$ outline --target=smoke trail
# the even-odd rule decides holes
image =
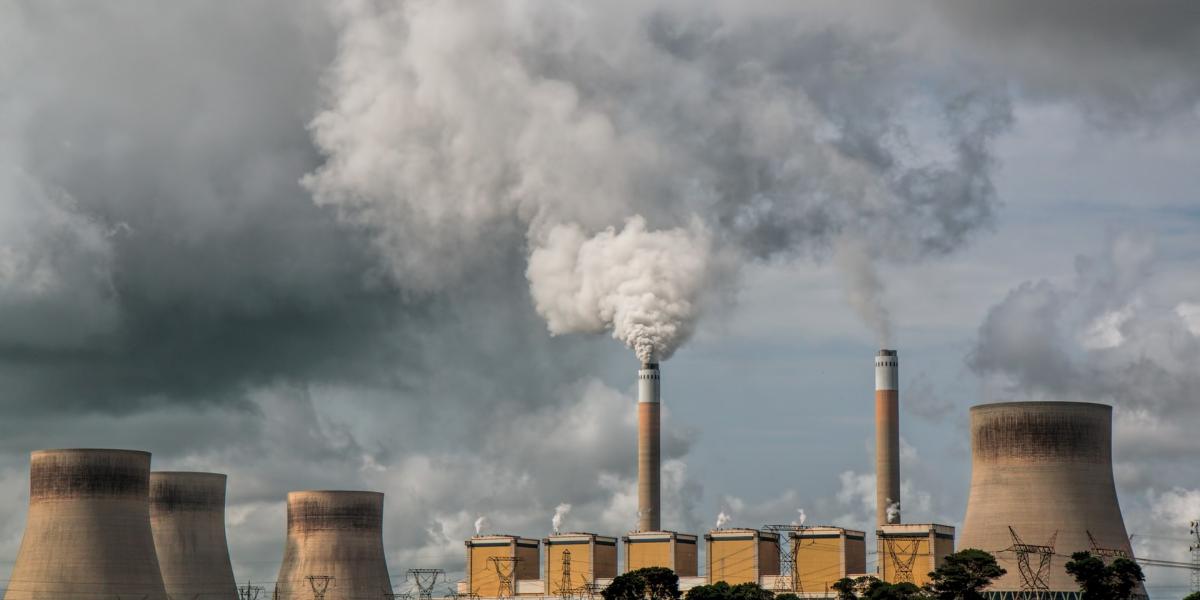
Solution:
[[[888,523],[897,523],[900,511],[900,502],[894,502],[889,498],[889,502],[885,510],[886,514],[886,519]]]
[[[790,523],[793,525],[802,526],[806,523],[806,518],[805,509],[801,508],[797,509],[798,517]]]
[[[552,529],[555,534],[559,534],[563,520],[567,513],[569,513],[571,509],[571,505],[567,503],[560,503],[556,508],[552,520]]]
[[[827,14],[789,3],[749,10],[732,1],[707,8],[652,1],[601,7],[592,3],[445,2],[376,3],[347,1],[336,4],[341,32],[338,57],[327,75],[328,103],[312,122],[312,135],[326,162],[303,180],[317,202],[368,231],[397,284],[409,291],[437,291],[494,268],[497,257],[527,256],[526,274],[536,306],[552,333],[610,331],[644,358],[667,359],[692,332],[710,293],[726,296],[740,264],[784,258],[823,258],[843,234],[870,241],[870,249],[850,258],[854,301],[885,339],[888,326],[868,257],[908,262],[954,251],[991,220],[996,195],[990,180],[991,142],[1011,121],[1007,90],[955,63],[886,37],[839,25]],[[912,80],[937,79],[937,86],[913,86]]]
[[[536,309],[545,318],[552,334],[611,331],[613,336],[635,351],[641,361],[667,360],[691,334],[700,311],[703,292],[708,286],[712,268],[710,235],[697,223],[691,230],[679,229],[649,231],[643,218],[635,215],[619,232],[611,227],[589,238],[580,227],[573,225],[557,226],[550,231],[546,243],[535,248],[530,257],[527,272]]]
[[[728,514],[723,510],[718,514],[715,526],[716,529],[720,529],[724,527],[731,519],[731,515]]]
[[[877,273],[874,262],[865,243],[849,236],[841,236],[835,246],[834,262],[845,276],[847,299],[851,306],[876,335],[878,347],[891,347],[892,331],[890,314],[883,300],[884,286]]]
[[[484,526],[486,526],[487,522],[486,518],[481,515],[474,521],[474,525],[475,535],[480,535]]]

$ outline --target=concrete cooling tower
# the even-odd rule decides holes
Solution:
[[[998,592],[1029,590],[1075,593],[1079,587],[1063,567],[1073,552],[1104,550],[1100,554],[1132,556],[1115,489],[1111,460],[1111,407],[1102,404],[1067,402],[1015,402],[980,405],[970,409],[970,420],[973,463],[969,499],[958,548],[977,548],[993,553],[1008,573],[994,582],[990,590]]]
[[[362,491],[299,491],[289,493],[287,500],[287,536],[283,560],[277,579],[277,600],[312,600],[323,589],[325,600],[383,600],[393,593],[386,564],[382,537],[383,493]]]
[[[109,600],[119,597],[152,600],[167,600],[156,554],[149,516],[148,498],[150,453],[125,450],[74,449],[35,451],[31,456],[29,509],[24,534],[4,600],[42,600],[46,599]]]
[[[191,472],[153,472],[150,476],[150,516],[155,546],[165,588],[170,597],[179,600],[237,600],[238,595],[226,539],[225,515],[226,476],[222,474]]]

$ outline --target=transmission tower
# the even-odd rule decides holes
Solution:
[[[305,578],[309,583],[313,593],[314,600],[324,600],[328,588],[334,580],[334,576],[324,575],[310,575]]]
[[[265,591],[264,587],[250,585],[249,580],[246,585],[238,587],[239,600],[258,600],[261,593]]]
[[[515,596],[514,577],[517,564],[520,561],[519,557],[511,556],[493,556],[488,559],[496,571],[499,583],[497,594],[497,598],[510,598]]]
[[[559,597],[565,600],[572,600],[574,595],[574,591],[571,586],[571,554],[569,549],[564,549],[561,562],[562,565],[561,578],[558,591]]]
[[[1200,521],[1194,520],[1190,522],[1190,533],[1192,537],[1192,542],[1189,547],[1191,554],[1191,591],[1194,592],[1200,591]]]
[[[1022,541],[1013,527],[1009,525],[1009,530],[1014,544],[1008,549],[1016,554],[1020,574],[1022,581],[1021,589],[1025,598],[1033,598],[1040,597],[1041,593],[1049,589],[1045,581],[1045,577],[1049,572],[1050,563],[1054,554],[1054,546],[1057,535],[1057,530],[1046,545],[1027,544]],[[1031,567],[1029,555],[1037,555],[1039,560],[1036,571]]]
[[[885,549],[896,571],[895,580],[887,583],[913,582],[913,568],[917,557],[919,546],[918,542],[914,540],[903,542],[891,537],[884,537]]]
[[[1107,564],[1111,560],[1117,558],[1130,558],[1128,553],[1122,549],[1101,547],[1090,531],[1086,531],[1092,554],[1098,557]]]
[[[796,565],[796,555],[791,542],[794,533],[799,533],[806,528],[801,525],[765,525],[764,530],[776,533],[777,537],[776,542],[780,558],[780,573],[777,579],[774,591],[778,594],[782,592],[793,592],[799,594],[804,593]],[[790,578],[790,590],[786,585],[785,577]],[[799,544],[798,536],[795,543]]]
[[[413,579],[418,591],[418,598],[421,600],[431,600],[433,595],[433,589],[437,581],[444,573],[444,569],[434,568],[419,568],[415,569],[408,569],[406,579],[410,577]]]

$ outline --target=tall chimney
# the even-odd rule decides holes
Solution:
[[[898,386],[898,358],[896,350],[880,349],[875,358],[875,384],[877,507],[877,525],[901,523],[900,504]]]
[[[658,363],[643,363],[638,373],[638,502],[638,531],[661,531],[661,518],[660,497],[661,493],[660,470],[660,373]]]

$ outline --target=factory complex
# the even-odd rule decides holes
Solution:
[[[880,350],[875,358],[876,524],[870,549],[868,532],[830,525],[764,525],[760,528],[719,528],[703,533],[662,530],[660,428],[662,374],[658,363],[643,363],[637,374],[637,529],[617,535],[559,531],[545,538],[479,533],[465,541],[465,577],[451,584],[451,595],[465,599],[535,597],[594,598],[621,573],[648,567],[665,567],[677,573],[682,591],[713,582],[756,583],[768,590],[811,598],[835,597],[833,586],[840,579],[873,576],[888,582],[928,583],[928,574],[956,549],[975,548],[992,553],[1007,573],[994,581],[987,593],[995,599],[1077,600],[1080,591],[1063,566],[1072,552],[1088,551],[1106,558],[1133,556],[1116,495],[1112,469],[1112,409],[1106,405],[1071,402],[1018,402],[977,405],[970,410],[972,469],[968,504],[961,532],[946,524],[902,520],[899,430],[899,356],[895,350]],[[288,494],[284,553],[277,578],[270,586],[236,585],[225,535],[226,476],[212,473],[151,472],[149,453],[130,450],[72,449],[34,451],[31,456],[29,514],[4,600],[86,599],[197,600],[394,600],[396,596],[386,560],[383,536],[384,495],[368,491],[296,491]],[[440,569],[410,569],[423,600],[432,596]],[[874,553],[874,568],[868,570],[868,553]]]

